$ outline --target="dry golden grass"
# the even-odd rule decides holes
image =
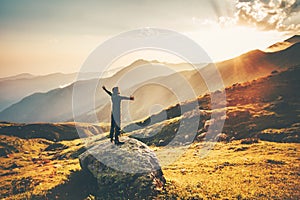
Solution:
[[[7,199],[30,199],[33,195],[42,196],[46,195],[48,191],[68,180],[69,175],[73,172],[80,169],[78,158],[67,157],[63,157],[69,153],[74,152],[81,147],[75,145],[79,143],[75,140],[71,146],[68,146],[68,148],[62,151],[44,151],[52,142],[42,139],[32,139],[26,140],[8,136],[0,136],[2,141],[5,140],[7,144],[14,145],[19,152],[9,154],[5,157],[1,157],[0,160],[1,165],[0,168],[0,183],[1,181],[0,190],[0,197]]]
[[[242,144],[239,140],[228,143],[217,143],[206,157],[201,157],[202,153],[202,148],[205,143],[195,143],[175,162],[167,166],[163,166],[163,172],[168,182],[165,189],[157,199],[277,199],[296,199],[300,197],[300,183],[299,179],[300,171],[300,154],[299,152],[300,144],[290,143],[277,143],[260,141],[259,143],[249,144]],[[1,136],[1,141],[5,140],[9,144],[14,144],[16,148],[20,152],[10,154],[6,157],[1,157],[0,175],[0,197],[6,199],[43,199],[47,198],[70,199],[84,199],[88,193],[83,187],[90,182],[85,181],[86,177],[81,177],[74,182],[70,182],[70,178],[79,172],[80,168],[77,156],[79,150],[83,145],[81,140],[67,141],[60,142],[60,144],[65,145],[63,149],[57,149],[53,151],[45,151],[45,148],[54,143],[41,139],[33,139],[27,140],[6,136]],[[152,147],[156,150],[164,147]],[[72,197],[69,196],[73,193]]]
[[[298,199],[300,196],[300,154],[299,152],[300,144],[286,143],[261,142],[249,145],[241,144],[239,140],[228,144],[221,143],[217,143],[212,151],[210,151],[209,155],[203,158],[200,157],[202,144],[199,143],[192,146],[181,158],[171,165],[163,167],[163,172],[169,183],[166,188],[167,192],[160,198],[175,199],[269,199]]]
[[[232,138],[242,139],[255,137],[269,141],[288,142],[299,142],[297,143],[278,143],[261,141],[253,144],[242,144],[240,139],[229,143],[217,143],[206,157],[201,157],[204,143],[195,143],[175,162],[167,166],[163,166],[163,171],[168,182],[164,191],[156,198],[164,199],[300,199],[300,176],[299,109],[299,90],[299,67],[247,83],[236,84],[226,89],[227,115],[222,132],[228,136],[230,142]],[[94,181],[83,175],[78,162],[78,156],[83,150],[83,143],[80,139],[71,140],[78,137],[73,123],[57,124],[39,124],[36,129],[29,128],[26,133],[20,124],[3,123],[0,127],[4,135],[15,135],[21,137],[31,137],[36,136],[50,139],[22,139],[11,136],[0,136],[0,199],[85,199],[91,190],[86,185],[97,185]],[[192,116],[192,112],[180,113],[179,104],[167,109],[168,121],[158,114],[150,127],[134,131],[148,136],[155,135],[143,141],[149,145],[157,145],[154,150],[161,148],[160,141],[167,143],[174,138],[180,119],[186,115]],[[210,98],[208,94],[198,98],[199,108],[206,113],[199,126],[199,133],[205,133],[204,121],[210,119]],[[87,139],[91,144],[105,136],[99,135]],[[48,125],[55,128],[70,127],[61,131],[49,130]],[[84,130],[87,137],[92,135],[89,130]],[[102,124],[107,131],[109,124]],[[53,143],[59,139],[68,141]],[[192,103],[187,102],[184,106],[189,107]],[[91,125],[80,125],[86,129]],[[65,135],[64,139],[58,132]],[[47,151],[49,144],[52,149]],[[70,133],[73,133],[74,137],[70,137]],[[132,135],[129,130],[127,135]],[[189,127],[189,124],[183,125]]]

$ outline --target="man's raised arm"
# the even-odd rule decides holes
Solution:
[[[134,100],[134,97],[132,96],[128,97],[124,96],[121,96],[121,99],[124,100]]]
[[[107,94],[111,96],[113,94],[108,90],[107,90],[105,86],[102,86],[102,88]]]

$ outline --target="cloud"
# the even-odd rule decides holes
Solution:
[[[300,22],[299,18],[300,12],[300,0],[236,0],[236,11],[235,16],[237,23],[241,25],[254,26],[260,29],[265,30],[274,30],[292,32],[300,32]]]
[[[299,34],[300,30],[300,0],[235,0],[235,2],[232,6],[234,7],[233,9],[221,10],[219,2],[212,1],[211,3],[214,9],[217,14],[215,18],[205,19],[197,18],[193,18],[193,23],[198,23],[203,26],[216,27],[225,27],[229,28],[234,27],[237,25],[252,27],[265,31],[270,31],[268,30],[283,32],[287,34]],[[227,0],[227,8],[231,8],[231,6]]]

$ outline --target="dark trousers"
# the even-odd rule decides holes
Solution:
[[[115,141],[117,142],[119,141],[120,129],[120,120],[115,120],[114,116],[112,114],[111,117],[111,124],[110,133],[110,137],[112,140],[114,135],[115,137]]]

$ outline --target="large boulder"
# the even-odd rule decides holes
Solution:
[[[115,145],[107,139],[88,150],[79,156],[81,168],[86,172],[94,177],[97,181],[97,186],[93,195],[100,199],[152,199],[158,192],[162,190],[166,181],[164,177],[157,158],[153,151],[145,144],[135,139],[126,137],[122,137],[123,145]]]

